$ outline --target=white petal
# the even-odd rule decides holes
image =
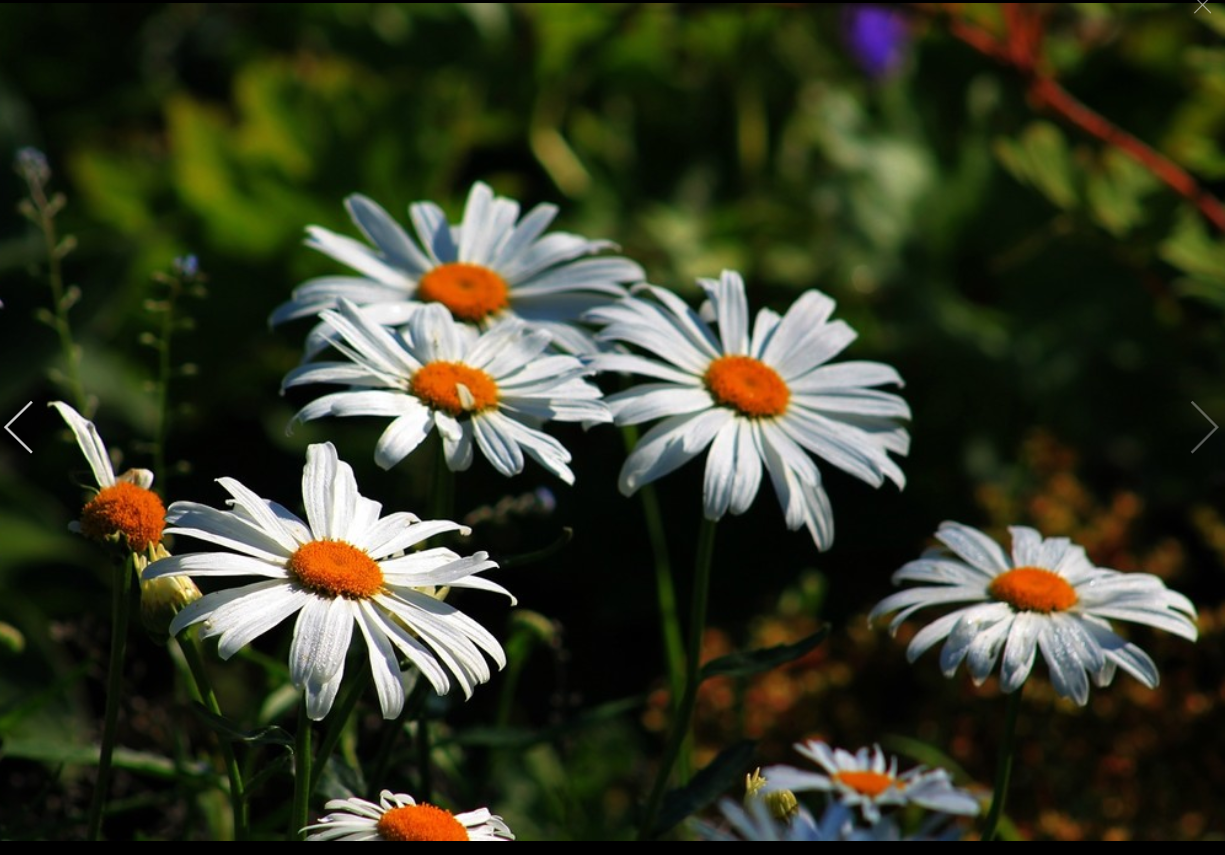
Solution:
[[[358,493],[356,482],[351,468],[339,460],[335,447],[329,442],[309,446],[302,481],[303,500],[313,536],[318,539],[346,540],[349,535],[349,527]]]
[[[624,495],[630,495],[644,484],[657,480],[685,463],[706,448],[720,428],[734,417],[726,408],[717,408],[708,411],[671,417],[657,424],[642,437],[624,463],[619,476],[619,488]]]
[[[358,601],[354,611],[359,629],[366,643],[372,674],[384,719],[396,719],[402,710],[405,697],[397,656],[374,614],[373,606],[367,601]]]
[[[713,406],[710,393],[701,387],[678,386],[671,383],[649,383],[609,396],[605,399],[617,425],[631,425],[663,417],[696,412]]]
[[[376,444],[374,459],[377,465],[384,470],[390,469],[416,449],[430,433],[434,423],[431,413],[426,407],[417,406],[410,412],[395,419],[383,432]]]
[[[955,522],[945,521],[940,526],[935,537],[974,567],[988,571],[995,575],[1012,568],[1000,545],[978,530]]]
[[[1049,627],[1050,622],[1047,616],[1031,612],[1020,612],[1014,617],[1005,646],[1001,669],[1001,689],[1006,693],[1013,692],[1021,687],[1030,673],[1036,655],[1039,636]]]
[[[68,425],[88,463],[99,487],[104,488],[113,486],[116,482],[112,466],[105,446],[102,441],[94,424],[84,418],[74,409],[66,403],[57,401],[49,405],[57,410]]]
[[[344,201],[353,221],[372,243],[381,250],[389,262],[414,277],[419,277],[433,265],[421,252],[404,230],[382,207],[364,195],[352,194]]]
[[[308,716],[314,720],[321,720],[329,711],[342,675],[353,628],[355,604],[344,597],[327,598],[313,597],[303,607],[296,622],[289,655],[290,678],[294,685],[305,690]]]
[[[278,564],[245,555],[217,552],[171,556],[155,562],[144,571],[142,578],[146,580],[168,576],[188,575],[195,576],[260,576],[278,579],[288,578],[281,558]]]

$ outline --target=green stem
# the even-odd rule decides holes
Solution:
[[[661,620],[661,628],[668,678],[674,709],[683,691],[684,667],[685,656],[674,584],[665,532],[657,494],[652,483],[639,489],[653,557],[657,598]],[[627,450],[632,450],[638,439],[638,432],[635,426],[626,426],[622,431]]]
[[[376,757],[374,772],[366,779],[374,781],[382,781],[386,779],[393,756],[393,750],[397,736],[404,728],[404,723],[417,717],[424,708],[428,695],[432,688],[427,680],[419,675],[414,687],[410,692],[399,717],[393,721],[385,721],[383,733],[380,739]]]
[[[445,447],[439,436],[433,476],[434,482],[429,504],[432,520],[450,520],[454,511],[455,476],[448,466],[446,460]]]
[[[294,763],[295,770],[293,799],[290,823],[287,839],[291,841],[303,840],[305,836],[304,829],[309,821],[309,807],[311,783],[311,731],[312,723],[307,713],[305,696],[300,703],[297,730],[295,738]]]
[[[339,742],[357,704],[372,679],[369,668],[362,668],[359,676],[349,682],[331,713],[327,732],[319,747],[315,761],[310,785],[309,794],[313,794],[325,770],[329,759]]]
[[[1023,686],[1008,696],[1004,734],[1000,749],[992,801],[985,823],[982,841],[993,841],[996,837],[1000,820],[1003,814],[1010,779],[1015,747],[1015,734]]]
[[[700,662],[701,644],[704,634],[710,583],[710,572],[715,540],[716,522],[703,518],[698,543],[685,672],[685,684],[681,702],[674,713],[666,749],[648,803],[643,824],[639,831],[639,840],[650,838],[675,763],[690,732],[690,727],[700,681]]]
[[[418,796],[418,800],[432,804],[431,742],[430,738],[428,717],[424,713],[417,719],[416,743],[418,758],[420,784]]]
[[[235,840],[242,841],[249,838],[248,811],[243,777],[231,742],[218,733],[217,739],[222,755],[229,783],[229,792],[234,828]],[[221,709],[207,672],[193,631],[182,634],[177,640],[190,670],[197,692],[206,708],[217,717],[222,715]]]
[[[112,634],[109,659],[107,692],[102,736],[99,754],[98,775],[89,813],[88,841],[100,840],[101,829],[109,787],[114,746],[116,737],[120,699],[122,695],[123,668],[131,606],[131,587],[134,574],[133,558],[129,556],[120,569],[120,577],[113,586],[112,616]]]

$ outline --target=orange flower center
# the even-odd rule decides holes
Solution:
[[[496,407],[499,398],[497,384],[486,372],[460,363],[448,362],[434,362],[426,365],[414,374],[411,381],[411,390],[417,397],[430,406],[456,416],[469,412],[479,412]]]
[[[316,593],[334,598],[340,596],[352,599],[369,599],[381,590],[384,580],[380,566],[363,551],[343,541],[329,540],[315,540],[301,546],[287,561],[287,569],[300,584]]]
[[[80,522],[81,532],[90,539],[101,540],[117,533],[125,535],[129,549],[139,552],[160,541],[165,522],[165,508],[159,497],[151,491],[132,483],[122,481],[103,489],[83,507]]]
[[[483,266],[461,262],[453,262],[440,265],[424,275],[418,283],[418,298],[423,301],[441,303],[449,309],[453,316],[463,321],[475,323],[508,306],[508,285],[500,275]]]
[[[1052,571],[1035,567],[1021,567],[1007,571],[996,577],[988,587],[988,593],[995,599],[1009,604],[1018,610],[1048,613],[1067,610],[1078,602],[1078,597],[1073,587],[1063,578]]]
[[[903,785],[890,775],[869,771],[843,771],[834,774],[833,778],[837,781],[863,795],[874,798],[879,796],[891,787],[902,789]]]
[[[428,842],[469,841],[467,830],[450,812],[428,804],[397,807],[386,811],[377,823],[377,830],[385,841],[411,841]]]
[[[708,390],[718,403],[736,409],[743,415],[754,418],[779,416],[785,412],[790,398],[790,392],[786,384],[774,369],[754,358],[740,355],[720,357],[712,362],[706,371],[703,379]]]

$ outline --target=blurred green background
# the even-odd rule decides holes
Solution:
[[[1225,423],[1225,237],[1135,161],[1041,111],[1019,75],[950,35],[949,14],[998,35],[1004,19],[998,4],[925,4],[888,36],[897,61],[870,61],[847,7],[638,4],[25,4],[0,7],[0,158],[31,144],[46,152],[67,205],[57,224],[78,243],[63,264],[82,296],[70,315],[101,434],[131,465],[150,466],[156,356],[141,340],[161,323],[147,302],[165,295],[151,275],[191,252],[208,276],[208,295],[179,303],[193,324],[173,338],[172,410],[163,496],[219,504],[221,474],[296,508],[305,445],[331,438],[367,493],[390,507],[421,510],[429,468],[418,459],[383,473],[370,460],[378,419],[316,421],[287,438],[284,425],[308,395],[279,397],[280,377],[297,362],[308,322],[269,331],[265,319],[301,280],[339,267],[301,244],[308,223],[352,234],[341,200],[362,191],[402,219],[409,202],[433,198],[456,218],[475,179],[525,204],[559,203],[558,228],[617,241],[654,281],[695,298],[694,277],[742,270],[753,306],[783,309],[804,289],[824,289],[861,336],[844,357],[888,361],[901,371],[914,417],[904,493],[828,473],[838,532],[833,551],[819,556],[805,533],[788,533],[768,488],[747,515],[721,524],[712,606],[712,651],[794,640],[819,617],[834,627],[827,646],[766,682],[710,688],[703,700],[705,758],[745,734],[761,741],[759,760],[795,762],[786,746],[811,734],[854,748],[898,733],[940,748],[980,784],[989,783],[1002,706],[992,687],[940,679],[933,654],[908,667],[900,643],[864,629],[863,613],[890,590],[889,574],[921,549],[942,518],[992,528],[1022,522],[1081,540],[1101,565],[1158,573],[1201,606],[1204,635],[1196,646],[1135,632],[1161,665],[1166,686],[1153,694],[1120,680],[1080,711],[1031,690],[1012,817],[1026,837],[1220,837],[1225,770],[1223,649],[1225,431],[1190,453],[1209,428],[1190,402]],[[543,622],[477,597],[462,606],[524,651],[522,683],[503,701],[498,678],[470,702],[438,707],[455,736],[444,788],[460,807],[490,804],[524,838],[625,836],[660,744],[657,690],[662,672],[650,561],[639,505],[614,487],[624,448],[616,431],[561,429],[579,479],[572,490],[532,468],[507,484],[479,462],[459,483],[460,513],[544,486],[556,495],[556,511],[479,527],[478,542],[499,556],[541,548],[571,525],[576,539],[554,558],[499,576]],[[9,170],[0,179],[0,417],[35,402],[15,427],[34,453],[0,438],[0,620],[24,636],[24,650],[0,653],[0,836],[77,837],[92,775],[71,752],[97,738],[106,650],[108,568],[97,552],[66,533],[90,477],[45,403],[66,395],[47,375],[60,362],[56,334],[34,317],[50,303],[41,235],[15,212],[25,187]],[[1043,68],[1079,99],[1187,169],[1207,192],[1225,196],[1225,6],[1198,16],[1188,4],[1046,4]],[[142,753],[118,779],[112,837],[200,838],[218,833],[215,798],[188,783],[208,732],[182,710],[164,649],[133,635],[121,744]],[[686,597],[701,483],[696,464],[660,484],[681,595]],[[260,693],[267,672],[246,663],[216,668],[228,713],[247,723],[274,717]],[[270,784],[255,809],[282,810],[289,789]],[[377,742],[378,722],[359,722],[357,748]],[[370,781],[366,797],[412,778]],[[501,703],[510,730],[489,731]],[[275,632],[256,648],[279,657]]]

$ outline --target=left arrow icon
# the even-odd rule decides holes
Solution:
[[[5,424],[4,428],[28,453],[32,453],[32,449],[13,432],[11,425],[32,405],[32,401],[26,404],[18,413]]]

